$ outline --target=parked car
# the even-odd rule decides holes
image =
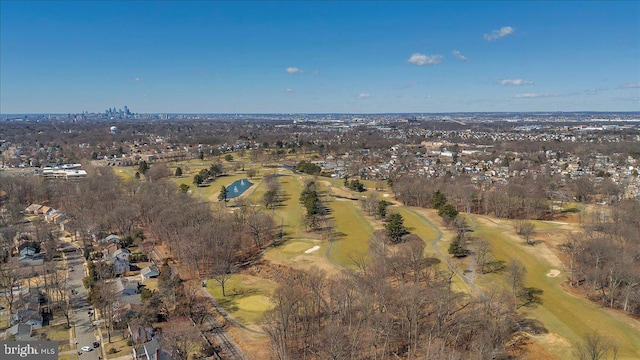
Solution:
[[[93,345],[94,348],[98,348],[100,345],[101,344],[97,341],[95,341],[94,340]]]
[[[82,351],[89,352],[93,350],[94,349],[88,346],[83,346],[81,349]]]

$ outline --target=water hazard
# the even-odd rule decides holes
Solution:
[[[236,197],[239,196],[251,186],[254,184],[247,180],[249,179],[240,179],[235,181],[231,184],[227,186],[227,199],[231,199]]]

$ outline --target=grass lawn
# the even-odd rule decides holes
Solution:
[[[312,271],[322,270],[327,272],[329,276],[339,270],[335,265],[331,263],[325,255],[330,242],[310,239],[295,239],[286,241],[283,245],[271,248],[264,254],[264,259],[276,264],[288,266],[297,269]],[[306,253],[306,251],[314,248],[317,246],[316,250]]]
[[[152,291],[157,291],[158,289],[158,278],[150,278],[152,279],[145,280],[143,284],[146,288]]]
[[[107,343],[108,338],[106,329],[103,326],[101,329],[104,341],[104,345],[107,356],[108,359],[121,357],[132,354],[133,347],[126,344],[128,339],[122,335],[122,331],[118,330],[112,331],[111,336],[111,343]],[[110,349],[116,349],[114,353],[110,353]]]
[[[3,330],[7,329],[9,324],[9,316],[7,315],[4,315],[0,316],[0,331]]]
[[[410,233],[419,236],[425,243],[425,255],[427,256],[436,257],[437,255],[433,249],[432,244],[438,237],[440,233],[433,223],[427,221],[413,212],[403,207],[393,206],[388,207],[388,213],[392,213],[395,212],[400,213],[404,220],[404,225]],[[416,211],[429,220],[429,217],[425,210],[421,209],[417,209]]]
[[[75,347],[73,347],[69,344],[65,344],[63,345],[59,345],[58,350],[59,353],[67,351],[75,350]]]
[[[638,321],[603,308],[585,299],[571,295],[562,289],[561,285],[566,277],[562,273],[556,277],[550,277],[546,275],[550,269],[559,269],[557,260],[543,255],[548,251],[543,244],[528,246],[514,234],[512,227],[502,227],[490,222],[484,218],[477,217],[478,225],[473,235],[490,241],[495,258],[506,261],[513,258],[520,259],[524,264],[527,270],[525,286],[535,287],[544,291],[542,296],[543,304],[532,308],[521,308],[521,312],[528,316],[541,320],[551,333],[540,340],[542,345],[562,359],[573,358],[572,345],[579,343],[587,332],[595,330],[615,341],[619,347],[619,359],[640,359],[640,334]],[[499,284],[506,286],[503,274],[489,274],[480,276],[478,285]]]
[[[138,166],[124,166],[122,167],[113,167],[112,169],[114,174],[123,180],[127,181],[130,180],[135,180],[135,174],[138,170]]]
[[[34,329],[33,332],[35,334],[45,334],[48,340],[53,341],[69,341],[69,328],[66,327],[66,321],[65,323],[56,325],[46,326],[38,329]]]
[[[287,238],[297,238],[305,236],[305,228],[303,220],[304,212],[303,208],[299,201],[300,195],[303,188],[303,184],[299,176],[292,173],[292,172],[283,170],[278,172],[282,175],[277,178],[280,184],[283,197],[283,201],[280,206],[275,209],[276,217],[276,224],[284,220],[284,231]]]
[[[367,255],[369,250],[369,240],[373,232],[373,228],[370,223],[366,220],[358,202],[349,200],[343,200],[335,199],[329,205],[332,211],[330,215],[334,220],[336,228],[339,234],[334,241],[332,249],[329,255],[336,263],[346,268],[357,268],[349,256]]]
[[[221,287],[214,279],[209,279],[206,284],[206,288],[209,293],[213,295],[217,302],[237,321],[245,325],[257,325],[261,320],[264,312],[273,308],[273,304],[270,299],[278,285],[272,281],[249,275],[243,274],[234,274],[225,284],[225,292],[227,296],[223,296]]]

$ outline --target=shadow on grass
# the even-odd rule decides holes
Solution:
[[[231,313],[239,311],[238,301],[243,298],[248,296],[260,294],[260,292],[256,289],[241,289],[233,288],[227,291],[227,295],[217,299],[218,304],[224,308],[227,312]]]
[[[524,302],[517,307],[535,307],[538,305],[542,305],[543,303],[542,295],[545,292],[541,289],[533,287],[526,287],[522,289],[520,297]]]
[[[499,273],[505,268],[506,264],[506,262],[502,260],[490,260],[492,261],[487,261],[481,271],[483,274],[494,273]]]

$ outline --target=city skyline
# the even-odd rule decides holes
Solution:
[[[0,1],[0,113],[57,113],[102,112],[110,104],[127,104],[138,113],[402,113],[587,111],[640,111],[640,3],[634,2],[284,2],[22,2]]]

